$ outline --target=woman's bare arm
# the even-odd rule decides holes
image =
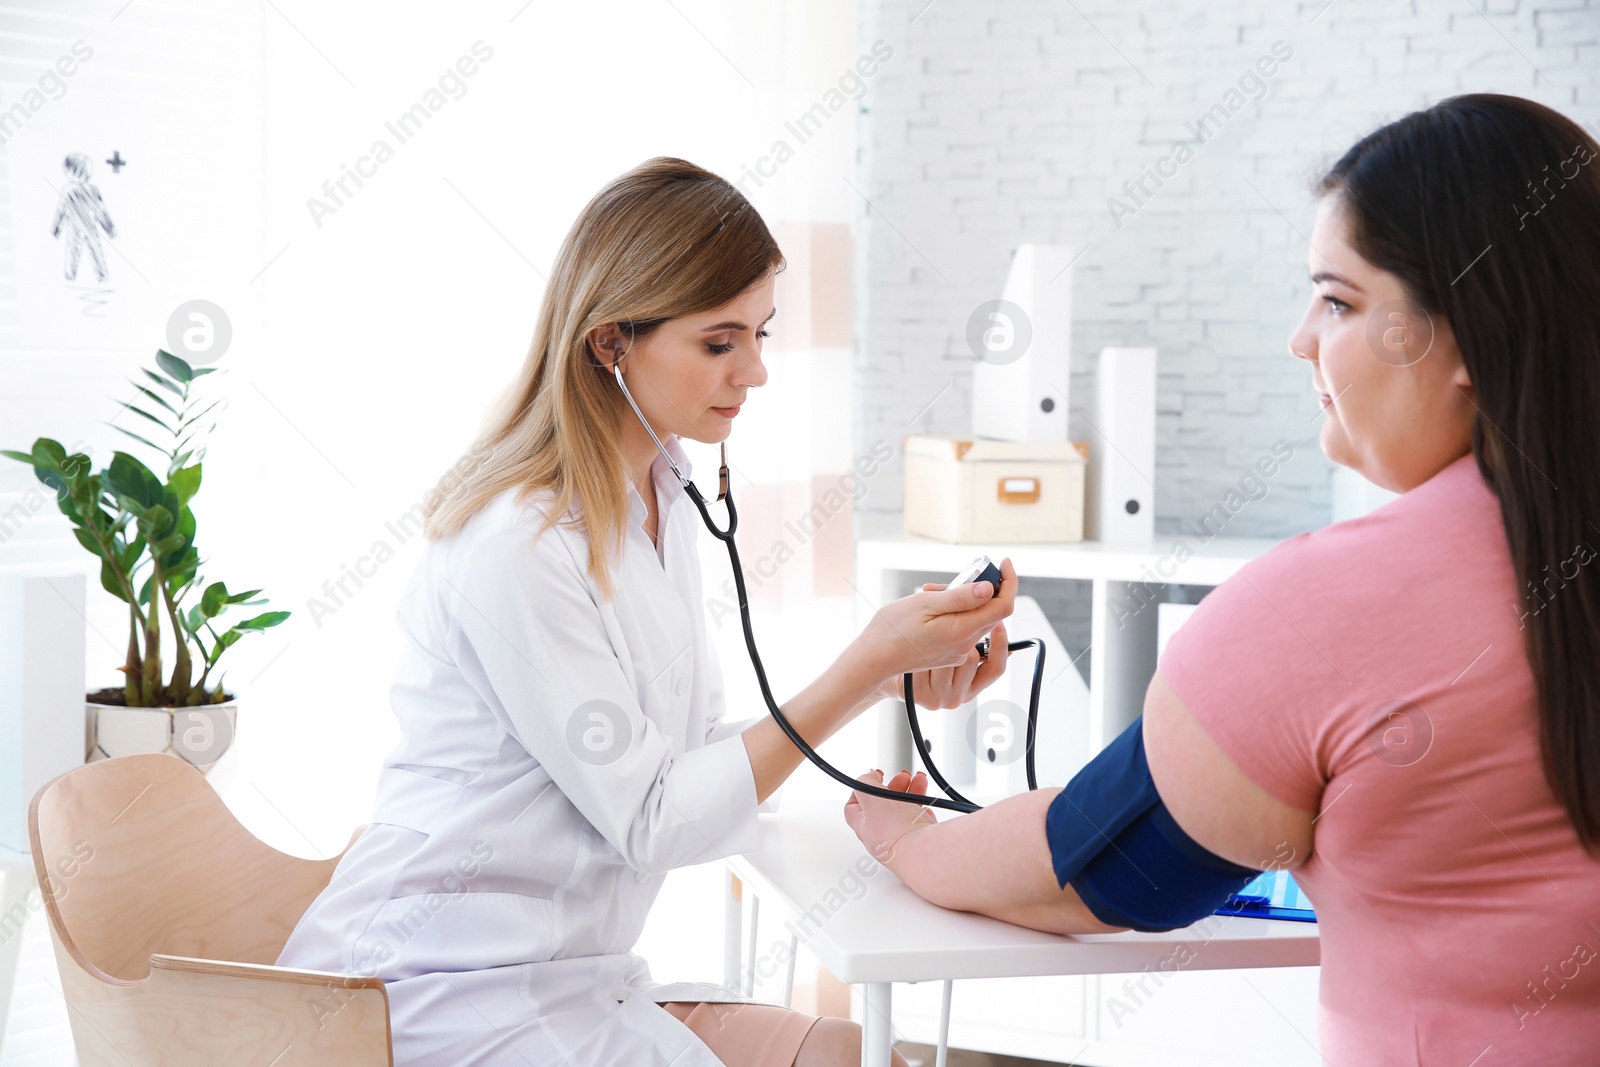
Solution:
[[[1046,811],[1061,789],[1045,788],[1011,797],[973,813],[937,822],[931,810],[854,793],[845,808],[846,819],[871,852],[919,896],[943,907],[985,914],[1026,927],[1066,934],[1121,930],[1096,920],[1071,886],[1057,886],[1045,829]],[[1260,869],[1292,869],[1306,862],[1312,849],[1314,814],[1286,806],[1248,778],[1211,739],[1158,673],[1147,690],[1142,728],[1151,775],[1168,810],[1180,827],[1204,848],[1235,863]],[[901,771],[888,782],[890,788],[925,793],[927,778]],[[861,780],[878,783],[882,774],[872,771]]]
[[[1260,869],[1292,869],[1305,863],[1312,853],[1314,813],[1288,807],[1252,780],[1221,750],[1157,671],[1146,691],[1143,726],[1145,751],[1152,779],[1167,809],[1182,830],[1205,849],[1235,863]]]
[[[1018,925],[1061,934],[1116,932],[1125,928],[1106,925],[1093,916],[1070,885],[1063,889],[1056,883],[1045,827],[1045,813],[1060,788],[1047,788],[1019,794],[974,812],[937,822],[930,810],[900,802],[855,794],[846,806],[846,818],[876,858],[918,895],[942,907],[988,915]],[[913,781],[903,770],[888,782],[889,788],[925,793],[928,781],[919,773]],[[878,785],[882,775],[873,771],[861,779]]]

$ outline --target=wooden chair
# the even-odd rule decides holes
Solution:
[[[36,872],[48,918],[79,1064],[83,1067],[221,1067],[225,1065],[392,1067],[387,995],[381,979],[272,966],[297,921],[329,880],[339,857],[318,861],[292,857],[267,846],[239,824],[201,773],[180,757],[164,753],[113,758],[83,765],[45,784],[29,805],[29,830]]]

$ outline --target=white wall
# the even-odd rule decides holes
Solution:
[[[818,235],[848,241],[857,97],[846,98],[802,144],[785,126],[823,99],[858,59],[854,6],[843,0],[747,5],[731,0],[623,0],[602,5],[234,2],[165,4],[39,0],[0,12],[0,113],[14,104],[80,39],[93,50],[54,100],[44,93],[0,145],[0,447],[25,448],[40,434],[85,444],[99,462],[135,445],[102,423],[134,426],[125,379],[151,360],[174,306],[195,296],[216,300],[233,322],[234,340],[207,384],[228,397],[195,506],[207,576],[264,593],[293,619],[228,651],[228,685],[244,694],[240,768],[226,799],[253,832],[291,853],[328,855],[369,817],[381,758],[397,738],[387,694],[399,648],[394,605],[424,546],[395,525],[467,447],[491,399],[523,362],[551,259],[581,205],[608,180],[654,154],[683,156],[740,183],[793,258]],[[729,446],[745,526],[754,534],[804,513],[816,491],[852,463],[848,281],[795,274],[783,279],[767,360],[772,380],[753,396]],[[856,598],[835,588],[849,561],[818,541],[765,587],[755,624],[776,696],[786,700],[826,666],[855,632]],[[97,162],[94,177],[118,230],[107,242],[111,277],[101,286],[82,267],[74,289],[61,280],[59,244],[47,234],[63,154],[81,150],[98,162],[118,149],[128,164],[117,174]],[[0,461],[1,558],[54,554],[81,564],[87,557],[52,504],[39,508],[28,469]],[[126,637],[124,608],[91,587],[90,686],[115,683]],[[762,712],[737,622],[714,628],[735,713]],[[677,883],[664,921],[679,932],[720,914],[717,899]],[[325,190],[381,140],[394,152],[333,202]],[[701,930],[701,955],[666,961],[672,973],[720,977],[720,953]],[[708,534],[701,544],[708,599],[719,594],[728,558]],[[870,762],[870,730],[835,739],[830,750],[848,767]],[[385,127],[417,102],[434,105],[426,124],[403,142]],[[712,484],[714,451],[689,443],[703,486]],[[760,162],[786,136],[796,151],[778,168]],[[790,794],[838,788],[804,771]],[[82,316],[82,292],[91,292],[109,314]],[[828,543],[848,542],[848,517],[830,528]],[[475,57],[474,73],[448,78],[461,56]],[[831,314],[846,335],[817,327]]]
[[[805,228],[848,223],[856,98],[801,142],[787,125],[814,105],[857,60],[853,10],[847,3],[746,6],[722,0],[667,5],[641,2],[577,9],[510,3],[490,6],[74,3],[10,10],[0,25],[0,109],[19,108],[0,129],[0,447],[25,449],[41,434],[89,449],[101,463],[118,447],[154,459],[104,422],[138,428],[125,379],[151,360],[174,306],[195,296],[215,300],[232,320],[234,339],[207,385],[227,398],[196,507],[208,576],[265,589],[273,607],[296,611],[288,624],[229,650],[230,681],[250,694],[250,731],[311,747],[277,773],[350,783],[351,804],[325,816],[308,795],[303,835],[329,847],[369,799],[376,761],[351,761],[393,740],[386,691],[395,651],[392,606],[422,547],[396,525],[465,448],[490,401],[523,361],[550,260],[578,209],[605,181],[654,154],[682,155],[740,182],[794,258]],[[757,392],[731,443],[749,526],[759,527],[761,491],[795,515],[809,504],[813,478],[850,467],[849,338],[814,338],[815,286],[791,272],[768,350],[771,386]],[[102,236],[110,277],[94,280],[86,257],[73,284],[61,279],[60,241],[47,236],[64,154],[86,152],[117,235]],[[87,558],[26,468],[0,463],[0,553]],[[89,611],[102,645],[91,657],[91,685],[114,683],[125,633],[120,605],[100,593]],[[802,608],[817,578],[809,555],[765,591],[768,611]],[[800,687],[828,660],[801,650],[772,664],[779,693]],[[405,142],[386,126],[419,101],[435,110]],[[722,626],[730,686],[745,680],[736,626]],[[833,595],[832,652],[847,638],[851,602]],[[707,554],[708,594],[720,588],[726,556]],[[796,151],[778,168],[763,161],[785,137]],[[363,160],[381,138],[394,152],[385,163]],[[74,50],[83,55],[58,82],[51,69]],[[354,166],[369,176],[328,192]],[[99,162],[116,150],[127,163],[119,172]]]
[[[1310,296],[1306,260],[1312,210],[1307,184],[1317,171],[1377,125],[1461,91],[1494,91],[1530,97],[1593,124],[1600,95],[1600,6],[1592,0],[1489,0],[1486,6],[1439,1],[1309,0],[1295,4],[1017,0],[927,4],[927,0],[865,0],[860,37],[891,39],[902,56],[884,72],[862,126],[858,184],[876,211],[858,205],[858,441],[909,432],[968,434],[972,356],[964,340],[967,317],[978,303],[1000,296],[1012,248],[1025,241],[1091,246],[1073,269],[1072,439],[1092,440],[1095,356],[1106,345],[1154,345],[1158,351],[1156,530],[1167,533],[1211,508],[1249,465],[1281,438],[1297,452],[1262,498],[1233,517],[1227,535],[1281,537],[1329,522],[1331,464],[1317,449],[1317,404],[1306,365],[1287,353],[1287,338]],[[1258,102],[1247,102],[1202,146],[1187,129],[1280,39],[1290,51]],[[1175,141],[1188,141],[1196,155],[1118,225],[1107,198],[1136,204],[1121,188],[1170,152]],[[897,463],[885,479],[891,511],[901,472]]]
[[[1294,458],[1219,531],[1226,536],[1282,537],[1328,524],[1333,464],[1318,449],[1319,410],[1307,366],[1287,353],[1287,339],[1311,295],[1306,262],[1312,210],[1308,186],[1318,170],[1379,124],[1458,92],[1491,91],[1528,96],[1593,125],[1600,88],[1600,5],[1593,0],[1488,0],[1487,6],[1440,1],[1308,0],[1294,4],[1021,0],[864,0],[860,41],[888,40],[895,49],[862,116],[856,184],[858,446],[911,433],[969,435],[972,355],[965,340],[968,317],[979,304],[1001,296],[1013,248],[1026,241],[1088,246],[1073,268],[1072,353],[1070,439],[1094,442],[1095,359],[1103,346],[1152,345],[1158,349],[1155,526],[1158,538],[1209,512],[1280,438],[1294,448]],[[1201,146],[1187,129],[1280,39],[1292,53],[1265,86]],[[1063,582],[1024,582],[1076,658],[1090,642],[1087,591]],[[1196,154],[1139,205],[1125,191],[1180,140]],[[902,507],[903,467],[897,455],[860,511],[892,513]],[[1137,211],[1115,220],[1107,204],[1113,195]],[[1199,593],[1174,587],[1164,593],[1177,601]]]

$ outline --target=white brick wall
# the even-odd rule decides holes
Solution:
[[[860,20],[862,47],[881,37],[896,50],[863,100],[855,185],[872,206],[857,198],[857,443],[915,433],[969,433],[972,356],[965,345],[965,321],[977,303],[1000,296],[1012,248],[1025,241],[1093,244],[1074,269],[1073,405],[1092,418],[1094,357],[1104,345],[1155,345],[1159,354],[1156,530],[1167,534],[1211,507],[1251,462],[1282,438],[1297,450],[1267,496],[1234,517],[1229,535],[1281,537],[1327,524],[1332,465],[1317,448],[1318,411],[1307,366],[1286,353],[1286,340],[1310,296],[1305,260],[1312,209],[1307,183],[1319,168],[1380,123],[1458,92],[1495,91],[1531,97],[1593,124],[1600,116],[1600,0],[1490,0],[1487,16],[1465,2],[1346,0],[1302,4],[997,0],[866,0]],[[1260,101],[1247,103],[1118,229],[1105,205],[1187,131],[1277,39],[1293,48]],[[898,458],[862,505],[864,510],[895,511],[902,505]],[[1069,425],[1074,440],[1093,436],[1077,412]]]

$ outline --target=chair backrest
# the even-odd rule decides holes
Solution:
[[[235,820],[202,774],[178,756],[153,754],[108,759],[81,766],[47,783],[34,797],[29,812],[29,834],[79,1063],[86,1067],[158,1064],[166,1067],[393,1067],[386,987],[376,976],[335,974],[274,966],[289,933],[330,878],[341,856],[311,861],[280,853],[259,841]]]
[[[202,773],[181,758],[165,753],[103,759],[74,769],[40,789],[30,809],[30,830],[42,891],[67,949],[90,971],[128,982],[147,977],[152,953],[246,963],[273,964],[296,923],[329,880],[339,859],[306,860],[281,853],[257,839],[236,820]]]

